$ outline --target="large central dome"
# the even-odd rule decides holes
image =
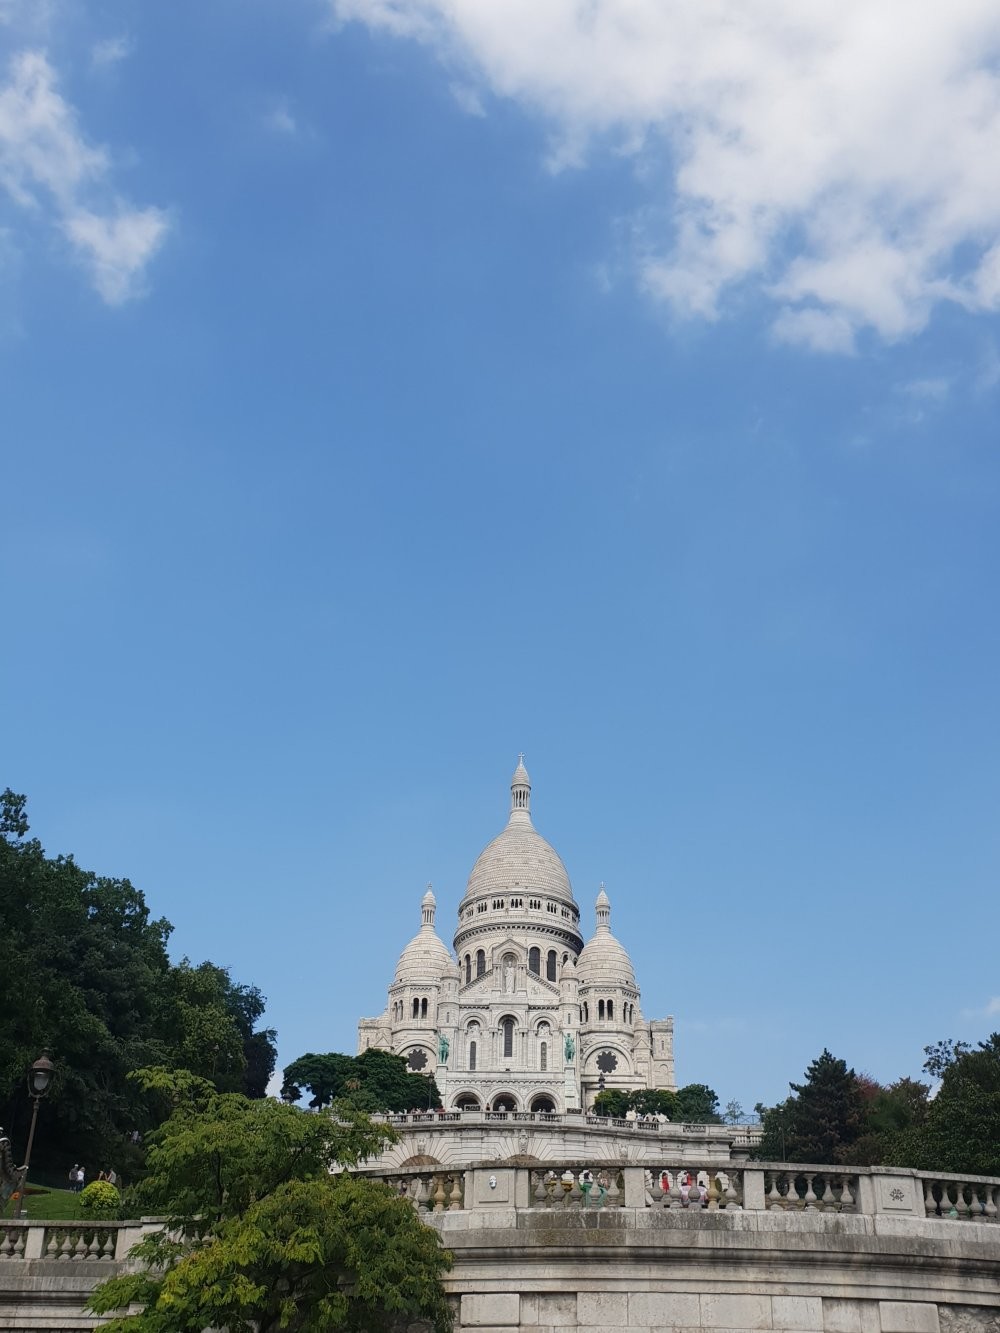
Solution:
[[[480,854],[471,872],[461,907],[475,899],[501,892],[509,893],[517,890],[576,906],[568,874],[560,857],[548,842],[533,827],[530,815],[530,780],[521,760],[513,776],[511,811],[508,825]]]

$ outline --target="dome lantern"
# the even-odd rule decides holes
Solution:
[[[531,786],[529,776],[523,762],[525,756],[521,753],[511,782],[511,822],[526,822],[530,824],[530,796]]]

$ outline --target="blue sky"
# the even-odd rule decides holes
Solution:
[[[779,1097],[824,1045],[881,1080],[919,1071],[923,1045],[949,1034],[977,1040],[1000,1024],[1000,989],[990,947],[1000,925],[998,804],[1000,269],[999,17],[992,2],[921,17],[902,5],[706,4],[693,16],[646,1],[501,5],[498,0],[220,0],[207,6],[0,2],[0,542],[7,588],[1,782],[28,794],[34,833],[101,873],[128,875],[175,925],[174,952],[225,964],[266,992],[284,1063],[306,1050],[354,1049],[356,1017],[376,1014],[431,880],[444,939],[478,850],[503,826],[516,753],[527,753],[536,825],[563,855],[587,924],[602,879],[638,973],[646,1017],[675,1014],[678,1076],[751,1104]]]

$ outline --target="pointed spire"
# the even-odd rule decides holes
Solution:
[[[530,797],[531,785],[528,773],[524,765],[524,753],[521,753],[511,783],[511,811],[510,822],[526,822],[530,824]]]
[[[428,883],[426,892],[421,903],[421,922],[422,928],[430,927],[432,930],[434,926],[436,907],[436,900],[432,889],[432,885]]]
[[[600,890],[596,902],[596,908],[597,930],[610,930],[610,900],[605,890],[604,881],[600,885]]]

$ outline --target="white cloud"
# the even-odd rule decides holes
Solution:
[[[67,237],[72,249],[88,268],[94,285],[104,300],[114,305],[142,292],[145,269],[165,237],[169,225],[166,214],[158,208],[135,209],[117,197],[109,187],[111,160],[106,148],[90,144],[79,129],[75,111],[58,90],[56,74],[46,56],[38,51],[23,51],[10,62],[8,81],[0,86],[0,185],[29,219],[51,225]]]
[[[129,37],[122,35],[97,41],[92,47],[90,55],[91,65],[94,69],[104,69],[119,63],[129,57],[134,49],[134,44]]]
[[[1000,1015],[1000,996],[994,996],[989,999],[983,1007],[975,1009],[966,1009],[962,1011],[962,1016],[966,1018],[992,1018]]]
[[[264,117],[265,126],[274,133],[294,137],[298,132],[298,122],[286,103],[280,101]]]
[[[517,101],[541,115],[553,133],[552,165],[568,167],[609,146],[634,156],[654,205],[670,200],[666,226],[645,224],[638,278],[646,291],[683,315],[716,318],[734,287],[749,284],[775,306],[775,336],[823,350],[848,351],[861,331],[871,330],[888,342],[915,335],[943,300],[977,311],[1000,309],[1000,117],[1000,9],[995,0],[953,0],[948,6],[892,0],[805,4],[800,0],[702,0],[696,5],[663,4],[663,0],[356,0],[328,0],[336,17],[429,45],[447,67],[447,80]]]

